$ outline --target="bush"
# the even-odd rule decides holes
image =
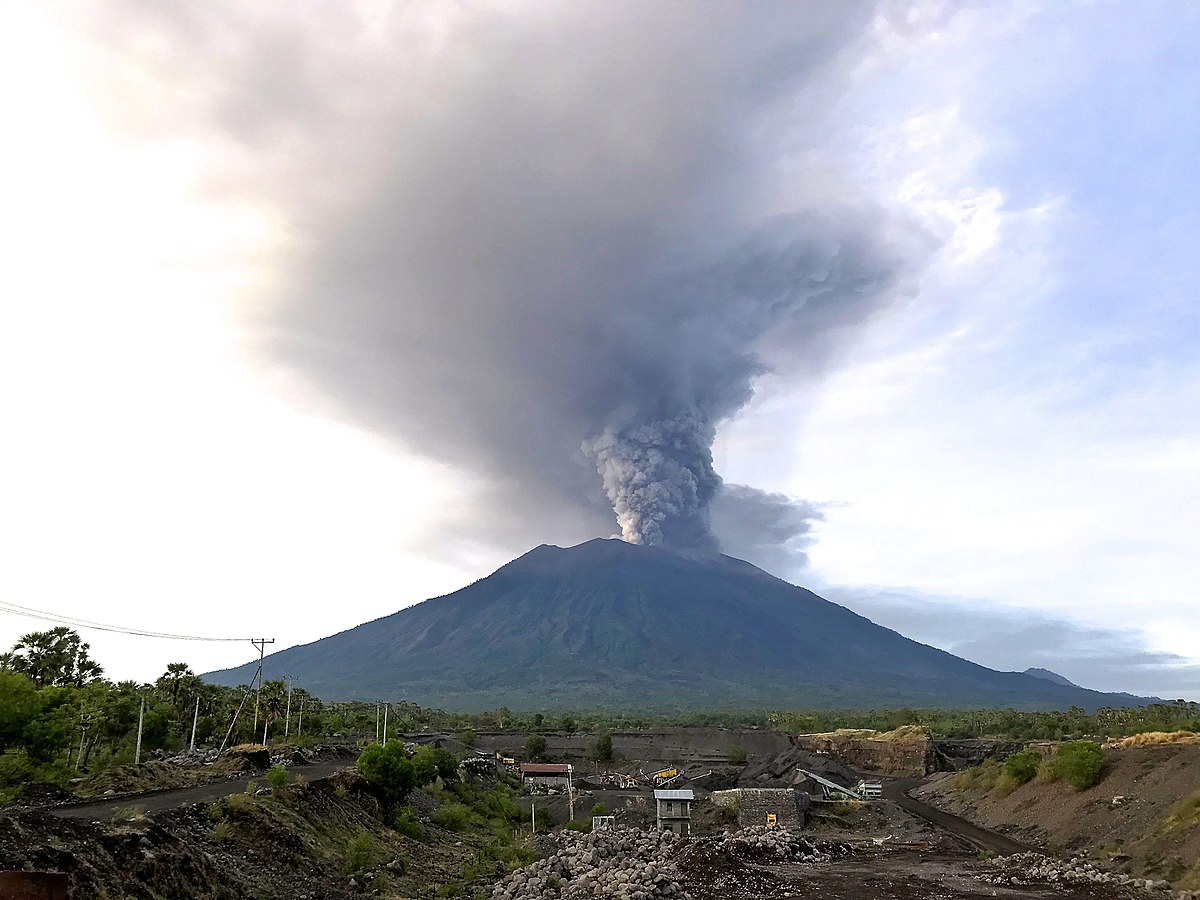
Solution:
[[[419,823],[417,810],[410,806],[394,807],[387,818],[388,823],[395,831],[414,840],[423,841],[427,835]]]
[[[1030,781],[1037,775],[1042,759],[1041,755],[1031,750],[1026,750],[1011,755],[1004,761],[1004,774],[1014,781],[1018,785],[1022,785]]]
[[[347,874],[356,875],[360,874],[371,868],[379,857],[380,849],[378,843],[370,833],[364,830],[360,830],[347,842],[344,854],[343,869]]]
[[[734,745],[729,752],[728,758],[731,765],[740,766],[746,766],[748,759],[746,750],[739,745]]]
[[[273,792],[278,793],[285,787],[288,781],[288,770],[282,765],[276,764],[266,773],[267,780]]]
[[[1089,741],[1073,741],[1059,745],[1055,761],[1057,773],[1077,790],[1083,790],[1099,782],[1100,773],[1103,763],[1103,754],[1099,744]]]
[[[470,820],[470,810],[465,806],[459,803],[447,803],[438,808],[430,818],[438,826],[451,831],[460,831],[464,829]]]
[[[607,812],[605,805],[598,802],[592,807],[591,814],[593,816],[604,816]]]
[[[468,748],[473,748],[476,741],[476,735],[474,731],[466,728],[457,735],[458,741]]]
[[[372,744],[366,748],[355,765],[387,807],[402,802],[408,795],[415,785],[416,777],[412,762],[407,758],[403,743],[396,741],[386,745]]]
[[[547,748],[547,743],[545,737],[539,734],[530,734],[525,741],[525,751],[527,758],[531,760],[538,759],[544,756]]]

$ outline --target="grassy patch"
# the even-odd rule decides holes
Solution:
[[[1002,766],[994,760],[985,760],[982,764],[965,770],[957,774],[952,783],[954,788],[961,790],[968,790],[986,793],[994,789],[1002,773]]]
[[[1192,731],[1181,730],[1170,732],[1146,732],[1133,735],[1122,739],[1110,741],[1107,746],[1123,749],[1127,749],[1132,747],[1177,744],[1187,744],[1200,743],[1200,734]]]
[[[1164,836],[1187,831],[1200,825],[1200,789],[1172,806],[1156,830],[1157,834]]]

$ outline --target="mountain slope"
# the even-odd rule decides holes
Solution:
[[[452,709],[605,707],[669,709],[762,706],[1007,706],[1042,708],[1128,704],[1136,698],[1098,693],[1017,673],[999,673],[916,642],[730,556],[694,558],[614,540],[595,540],[568,549],[542,545],[468,587],[315,642],[276,653],[266,659],[266,678],[287,672],[309,691],[328,699],[399,698]],[[228,685],[249,682],[255,665],[206,674],[209,681]]]

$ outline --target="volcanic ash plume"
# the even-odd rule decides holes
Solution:
[[[709,506],[722,482],[714,469],[710,447],[715,436],[714,426],[693,415],[684,415],[674,419],[657,421],[617,431],[607,430],[597,438],[584,444],[584,450],[595,458],[607,495],[613,506],[624,539],[632,543],[716,551],[716,542],[710,531]]]
[[[627,541],[706,551],[716,547],[709,515],[731,547],[770,548],[800,559],[812,511],[784,496],[722,488],[710,451],[716,431],[746,405],[764,371],[794,385],[821,373],[862,325],[908,289],[933,248],[892,197],[860,182],[842,100],[873,53],[884,0],[844,0],[838,3],[623,3],[417,4],[419,15],[374,4],[316,4],[299,16],[290,4],[135,4],[98,0],[91,29],[153,86],[138,122],[160,122],[169,146],[177,126],[221,149],[216,173],[203,180],[281,223],[269,297],[244,305],[247,328],[279,380],[409,451],[479,478],[467,528],[486,541],[579,540],[610,530],[614,511]]]

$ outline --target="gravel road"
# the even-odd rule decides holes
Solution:
[[[961,818],[935,808],[910,797],[906,792],[922,783],[923,779],[912,778],[898,780],[884,785],[884,796],[895,802],[903,809],[954,835],[978,850],[993,851],[1000,856],[1028,852],[1042,852],[1037,849],[990,830],[975,825]]]
[[[45,811],[57,816],[102,821],[111,819],[116,811],[134,806],[140,807],[149,812],[158,812],[197,803],[214,801],[230,795],[245,792],[251,780],[261,787],[268,785],[264,774],[242,780],[222,781],[194,787],[163,790],[118,798],[102,798],[84,803],[76,803],[66,806],[49,808]],[[288,768],[290,780],[300,776],[310,781],[331,775],[344,768],[353,767],[353,760],[340,760],[293,767]]]

